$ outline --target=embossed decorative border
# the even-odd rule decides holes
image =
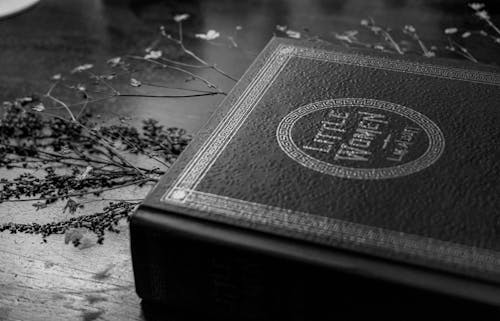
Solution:
[[[292,57],[320,60],[364,67],[491,85],[500,87],[500,74],[410,62],[385,58],[335,52],[281,44],[275,50],[229,111],[183,170],[172,186],[166,192],[160,201],[199,210],[195,215],[213,220],[225,222],[230,221],[236,225],[258,228],[320,243],[370,253],[378,252],[379,254],[394,257],[404,255],[407,261],[421,263],[419,259],[453,266],[457,269],[469,272],[473,269],[478,273],[486,272],[493,273],[500,281],[500,253],[485,249],[394,231],[306,213],[299,212],[212,194],[196,191],[197,186],[242,125],[284,67]]]

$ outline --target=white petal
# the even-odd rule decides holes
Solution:
[[[183,14],[179,14],[174,16],[174,21],[179,22],[181,22],[189,18],[190,16],[189,14],[185,13]]]

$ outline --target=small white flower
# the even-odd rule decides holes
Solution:
[[[115,78],[116,78],[116,74],[109,74],[105,75],[101,75],[100,78],[102,79],[111,80]]]
[[[300,39],[301,37],[301,36],[300,32],[292,30],[287,30],[286,33],[288,37],[296,39]]]
[[[467,31],[468,32],[464,32],[461,36],[463,38],[467,38],[471,36],[471,32]]]
[[[378,50],[384,50],[385,48],[381,45],[375,45],[374,48]]]
[[[345,35],[349,37],[353,38],[357,35],[358,35],[359,32],[356,30],[348,30],[344,32]]]
[[[451,28],[446,28],[444,31],[445,34],[454,34],[458,32],[458,29],[454,27],[449,27]]]
[[[220,33],[216,31],[211,29],[212,30],[207,30],[209,31],[205,34],[195,34],[195,37],[201,39],[206,40],[208,41],[213,40],[219,37],[220,35]]]
[[[139,87],[143,84],[140,81],[134,78],[131,78],[130,81],[130,85],[134,87]]]
[[[121,63],[121,57],[115,57],[110,59],[106,62],[112,67],[115,67]]]
[[[82,84],[77,84],[76,89],[83,92],[86,91],[86,87]]]
[[[470,3],[468,4],[471,9],[472,7],[472,9],[477,11],[483,9],[485,7],[484,3]]]
[[[431,51],[428,51],[424,53],[423,56],[428,57],[426,58],[431,58],[436,56],[435,52]]]
[[[188,19],[190,16],[189,14],[185,13],[183,14],[179,14],[174,16],[174,21],[179,23],[183,21]]]
[[[352,43],[352,39],[351,39],[347,36],[343,34],[339,34],[335,33],[334,35],[336,39],[343,41],[345,41],[349,43]]]
[[[485,20],[489,20],[490,18],[490,17],[487,11],[485,10],[480,10],[482,11],[478,11],[474,14],[476,15],[480,18]]]
[[[33,110],[39,112],[43,112],[45,110],[45,106],[41,103],[39,103],[32,107]]]
[[[369,25],[369,21],[366,19],[362,19],[360,22],[361,25],[363,26],[367,26]]]
[[[146,59],[157,59],[161,57],[162,55],[162,51],[160,50],[151,50],[143,57]]]
[[[416,31],[415,27],[411,25],[406,25],[405,24],[404,29],[406,32],[415,33]]]
[[[167,34],[166,31],[165,27],[162,25],[160,27],[160,34],[165,37],[169,37],[171,36]]]
[[[59,80],[63,77],[62,76],[61,74],[57,74],[53,75],[51,79],[54,80]]]
[[[19,102],[23,104],[29,103],[33,101],[33,98],[28,96],[27,96],[25,97],[24,97],[16,99]]]
[[[80,72],[93,68],[93,64],[84,64],[79,66],[78,66],[74,68],[71,72],[72,74],[75,73]]]
[[[239,31],[243,29],[243,27],[239,25],[238,25],[234,28]]]
[[[287,26],[283,25],[276,25],[276,29],[279,31],[284,32],[287,30]]]
[[[487,36],[488,35],[486,31],[482,30],[479,31],[480,35],[485,36]]]
[[[381,27],[377,26],[372,26],[371,25],[370,30],[376,34],[378,34],[382,29]]]

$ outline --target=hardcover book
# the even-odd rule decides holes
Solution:
[[[131,243],[137,292],[145,301],[201,313],[220,319],[260,320],[278,316],[305,320],[336,310],[349,309],[354,316],[369,312],[387,315],[389,306],[440,308],[444,315],[496,310],[500,303],[500,147],[500,72],[493,67],[436,59],[416,58],[342,48],[328,45],[275,38],[267,46],[216,111],[211,119],[150,194],[131,220]]]

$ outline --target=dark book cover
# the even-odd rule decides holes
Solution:
[[[138,294],[145,300],[168,303],[172,307],[195,306],[225,315],[261,320],[285,306],[295,306],[288,311],[299,319],[319,309],[311,293],[329,283],[342,290],[344,301],[356,308],[361,298],[347,300],[354,293],[364,293],[364,304],[382,294],[417,304],[421,300],[432,306],[436,294],[441,307],[453,306],[456,312],[464,301],[500,307],[500,147],[500,72],[492,67],[437,59],[414,58],[341,48],[328,45],[275,38],[270,42],[196,137],[132,217],[131,228],[133,262]]]

